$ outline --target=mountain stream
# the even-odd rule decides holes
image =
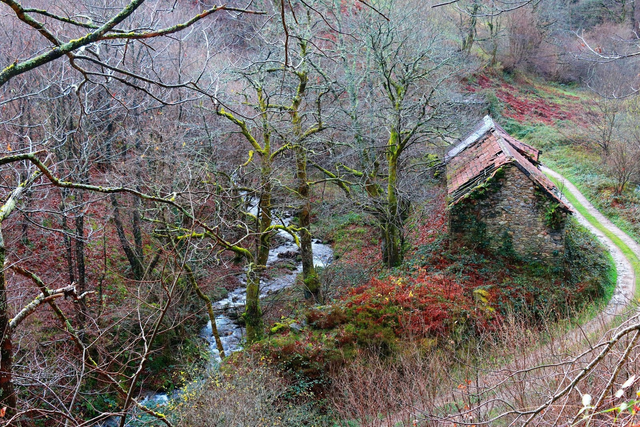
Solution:
[[[241,349],[245,330],[236,320],[243,310],[246,301],[245,278],[241,278],[242,286],[228,293],[225,298],[214,303],[214,309],[219,313],[216,317],[216,323],[226,356]],[[302,272],[302,264],[299,258],[299,248],[290,234],[280,230],[277,234],[278,240],[282,242],[279,246],[272,248],[266,266],[273,266],[279,262],[290,259],[295,262],[295,267],[284,274],[273,278],[260,279],[260,296],[261,300],[295,284],[297,275]],[[333,259],[333,251],[331,247],[315,239],[312,243],[315,267],[323,267],[329,264]],[[221,359],[212,332],[210,320],[199,335],[208,341],[212,363],[218,364]],[[151,393],[144,398],[141,403],[149,407],[161,406],[169,402],[170,396],[166,393]],[[115,426],[120,417],[111,417],[95,426],[106,427]],[[292,217],[290,216],[283,219],[284,225],[289,225]],[[178,394],[179,391],[171,395]]]

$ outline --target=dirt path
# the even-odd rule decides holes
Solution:
[[[618,277],[614,294],[606,308],[595,318],[583,325],[583,329],[593,329],[593,325],[597,328],[603,324],[608,324],[616,314],[620,313],[634,298],[635,288],[635,276],[633,267],[620,248],[613,243],[610,238],[599,230],[574,208],[574,215],[578,221],[596,236],[599,241],[605,245],[611,254],[616,265]],[[542,166],[542,171],[556,179],[564,187],[562,191],[571,193],[599,223],[620,239],[640,258],[640,245],[605,217],[582,195],[577,188],[561,175],[550,169]],[[565,199],[565,203],[571,204]]]
[[[635,273],[631,262],[622,251],[611,239],[592,224],[565,198],[565,202],[573,208],[575,218],[592,233],[609,251],[615,263],[617,272],[617,281],[613,296],[607,305],[600,313],[581,325],[562,335],[561,339],[552,340],[547,344],[535,348],[513,361],[480,375],[477,391],[481,394],[487,393],[494,394],[493,399],[507,401],[516,396],[512,396],[507,392],[499,391],[502,385],[506,385],[515,380],[514,374],[547,363],[547,356],[555,354],[555,347],[560,345],[567,349],[574,349],[568,352],[575,354],[586,349],[588,345],[601,340],[611,328],[615,316],[622,313],[634,299],[635,289]],[[640,258],[640,247],[637,243],[601,214],[580,192],[577,188],[561,175],[543,166],[542,171],[557,180],[565,194],[569,193],[605,228],[626,244],[636,255]],[[461,393],[454,392],[450,394],[453,399],[461,399]],[[452,403],[452,400],[444,400],[437,405]],[[522,382],[529,388],[528,381]]]
[[[573,208],[575,218],[592,233],[610,252],[615,263],[617,271],[617,281],[614,294],[606,307],[599,314],[580,326],[575,328],[563,335],[562,340],[573,347],[583,347],[585,338],[593,339],[595,335],[597,342],[610,327],[615,316],[621,313],[633,301],[635,292],[635,274],[631,262],[611,239],[593,225],[565,199],[566,203]],[[550,346],[559,344],[555,342],[532,349],[529,353],[515,361],[482,374],[478,380],[478,390],[490,391],[495,390],[499,385],[508,383],[512,378],[513,373],[525,367],[537,366],[546,354],[554,353]],[[620,239],[640,258],[640,246],[625,233],[607,219],[580,193],[578,189],[561,175],[543,166],[542,171],[558,180],[564,192],[571,193],[601,225]],[[432,408],[456,407],[455,402],[464,401],[464,393],[457,390],[452,390],[431,402]],[[399,426],[408,419],[406,411],[393,417],[386,419],[387,423],[378,425]],[[411,417],[416,424],[425,419],[426,412],[414,409]],[[442,414],[443,425],[454,425],[456,421],[465,421],[457,416],[447,416]],[[500,400],[509,398],[498,391],[495,397]],[[426,419],[434,419],[428,415]]]

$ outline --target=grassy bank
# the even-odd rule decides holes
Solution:
[[[581,214],[596,228],[608,237],[623,253],[630,262],[633,268],[635,276],[635,293],[638,294],[640,290],[640,261],[634,252],[629,247],[626,243],[603,225],[592,215],[588,211],[585,206],[581,204],[573,194],[567,191],[563,191],[564,195],[580,214]],[[553,177],[548,176],[558,188],[562,188],[561,183]]]

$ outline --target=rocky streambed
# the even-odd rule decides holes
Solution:
[[[238,320],[239,316],[243,312],[246,301],[245,279],[242,275],[239,279],[242,285],[236,289],[228,293],[226,297],[214,303],[214,308],[218,314],[215,319],[219,335],[226,355],[241,350],[245,333],[245,329]],[[273,267],[287,260],[290,267],[285,273],[273,278],[262,279],[260,283],[260,296],[261,300],[294,285],[297,277],[302,271],[302,265],[299,255],[299,249],[291,235],[280,230],[277,234],[277,240],[281,243],[271,249],[267,265]],[[323,267],[327,265],[333,260],[334,256],[332,248],[319,240],[313,240],[312,245],[313,249],[314,263],[316,267]],[[201,331],[200,335],[208,341],[212,364],[218,364],[221,359],[212,332],[210,320]],[[141,402],[150,407],[165,405],[171,397],[165,393],[151,393]],[[116,417],[112,417],[97,426],[111,427]],[[291,216],[284,219],[286,225],[290,224]],[[174,393],[179,394],[180,390]]]
[[[244,337],[244,328],[237,321],[239,314],[243,311],[246,300],[246,294],[244,286],[244,278],[241,278],[242,286],[231,292],[223,299],[214,304],[214,309],[221,313],[216,316],[216,323],[226,356],[241,349],[241,345]],[[283,243],[271,250],[268,261],[266,266],[272,266],[284,260],[289,260],[295,263],[295,268],[277,277],[261,280],[260,287],[260,296],[261,300],[284,289],[292,286],[295,282],[296,278],[302,271],[302,265],[299,259],[299,249],[296,245],[292,236],[282,231],[278,233]],[[314,264],[319,267],[323,267],[330,263],[333,258],[333,251],[330,246],[314,239],[313,244]],[[219,352],[212,334],[211,321],[201,330],[201,335],[209,341],[212,359],[216,361],[220,360]]]

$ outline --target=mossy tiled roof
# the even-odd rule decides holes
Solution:
[[[560,198],[556,187],[537,167],[540,151],[535,148],[512,137],[492,120],[489,116],[485,116],[470,135],[449,151],[445,158],[447,173],[447,187],[450,207],[471,193],[479,186],[492,178],[499,169],[508,164],[512,164],[519,168],[525,175],[566,210],[571,211],[568,207]]]

